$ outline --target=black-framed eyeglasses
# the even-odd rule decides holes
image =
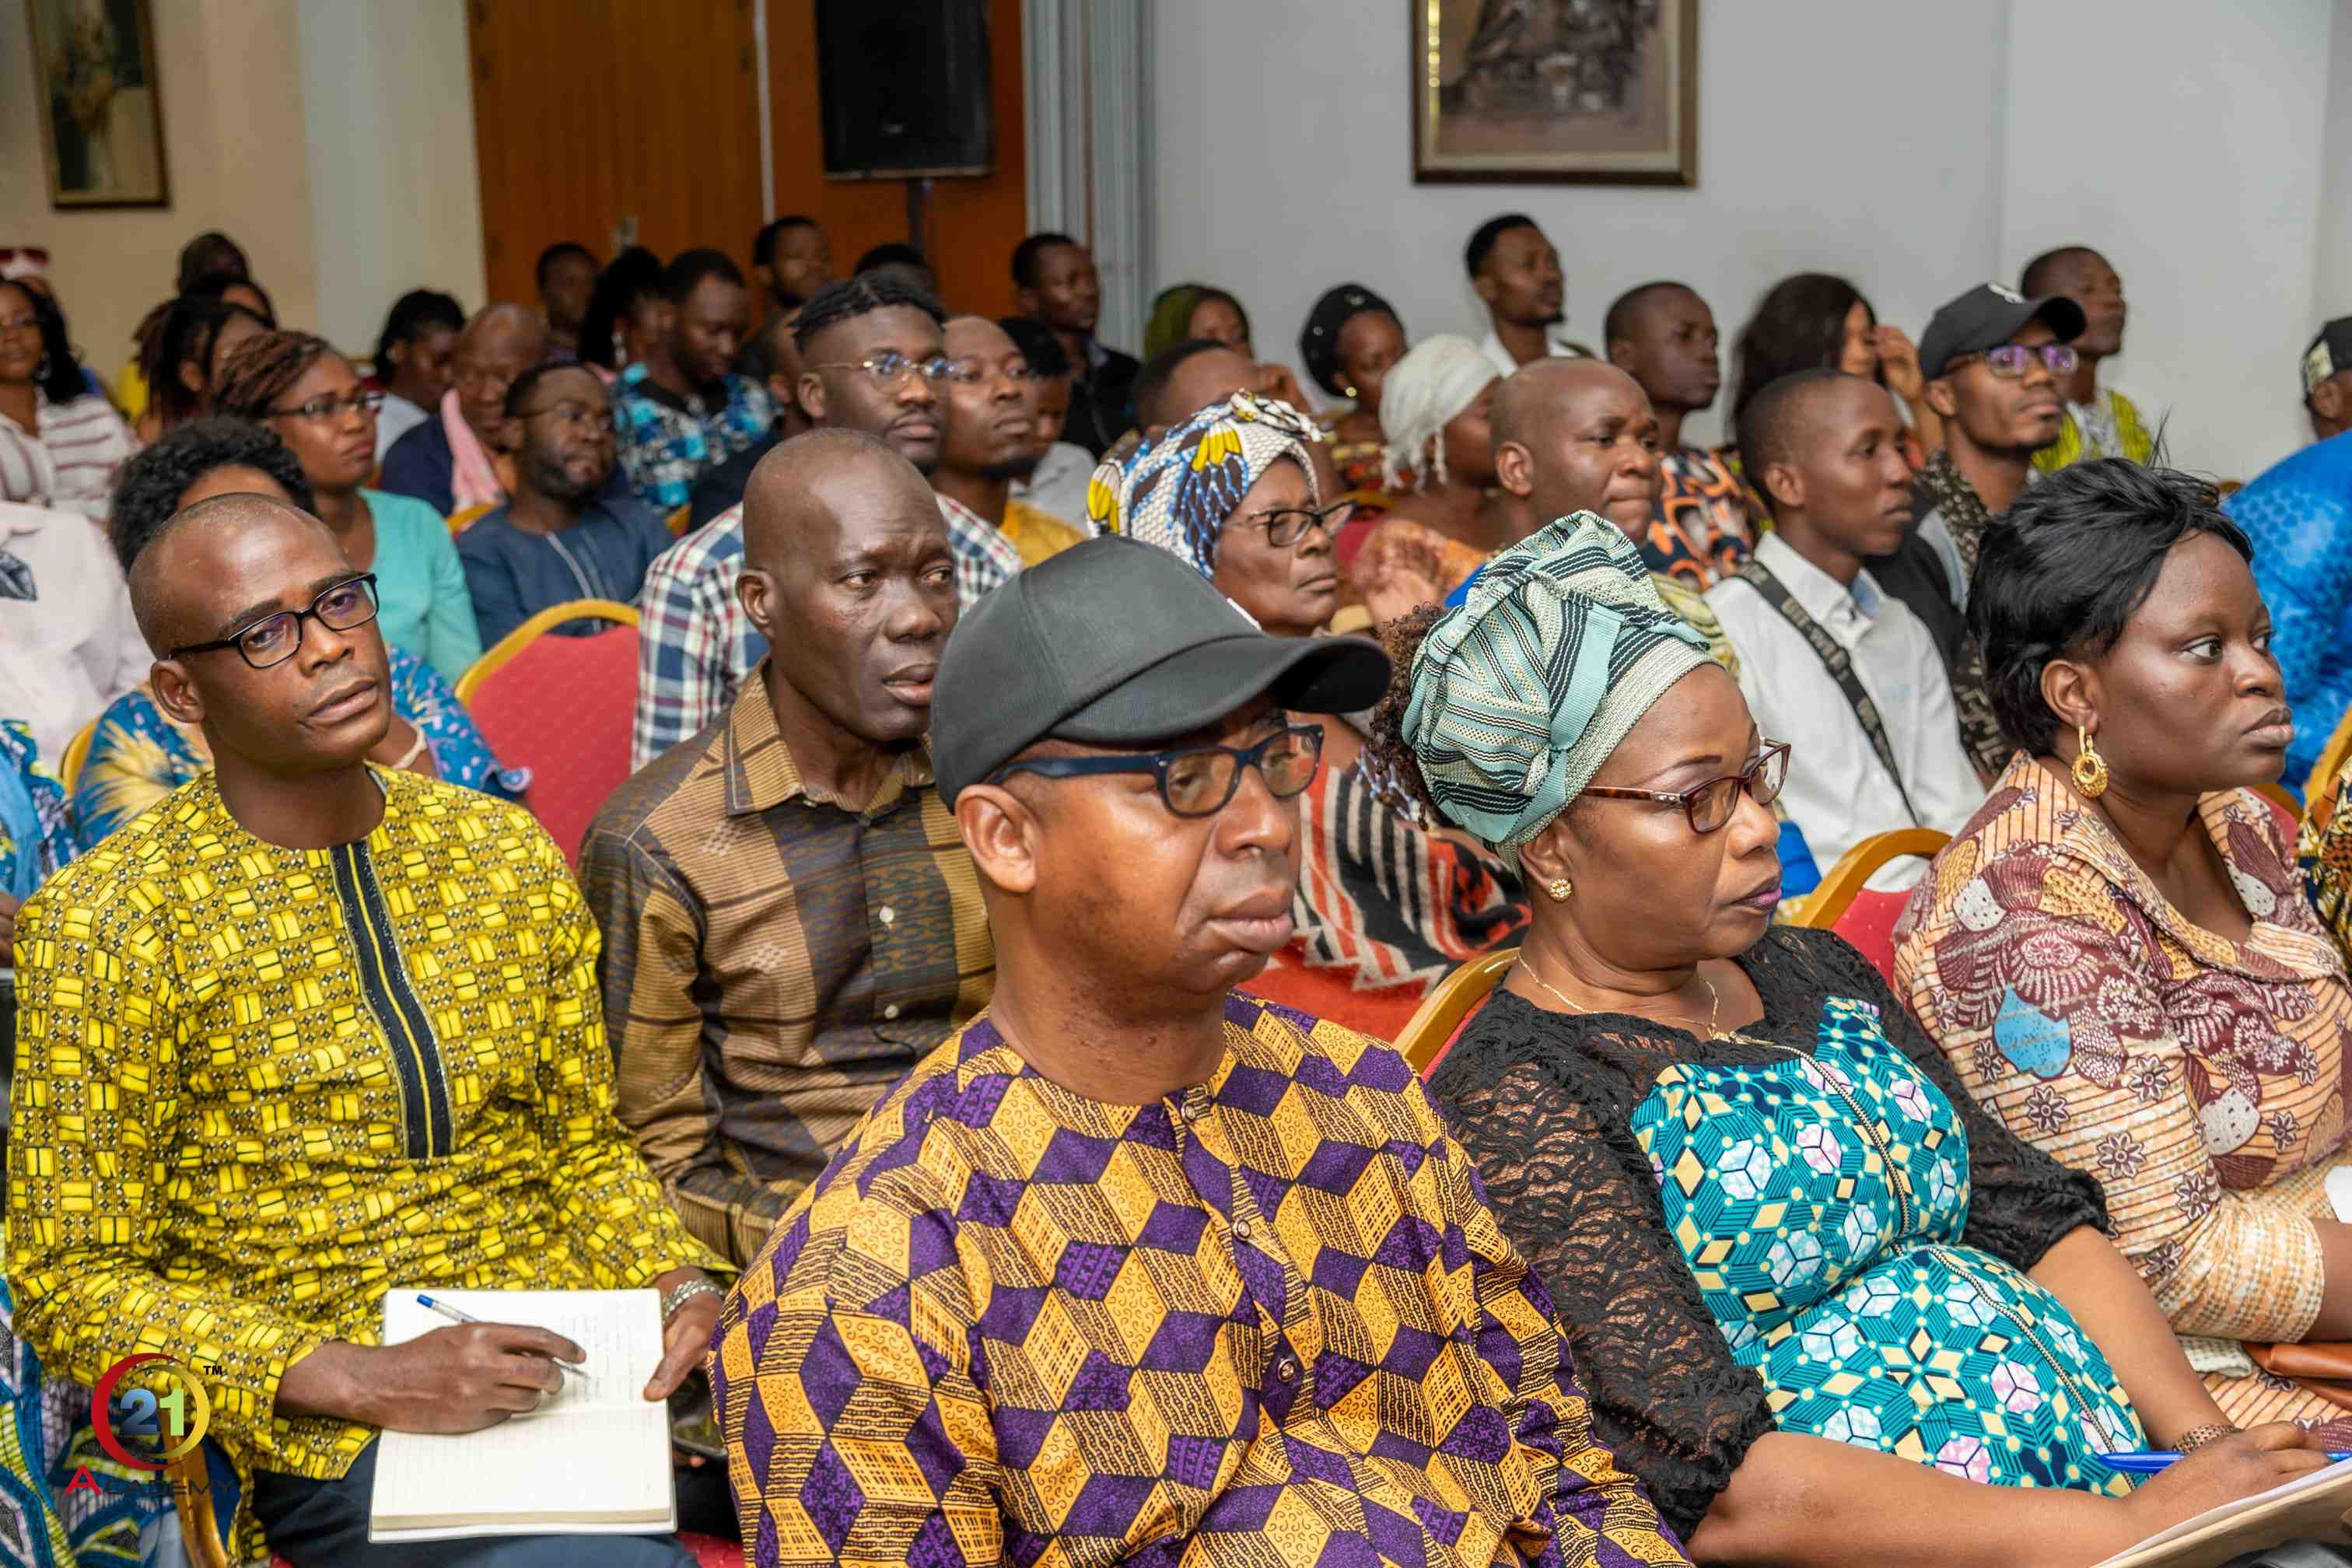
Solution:
[[[897,387],[911,375],[935,384],[950,378],[954,364],[942,354],[918,361],[894,352],[886,352],[857,362],[833,362],[811,365],[811,369],[854,370],[863,372],[885,391]]]
[[[946,379],[958,384],[967,385],[977,384],[989,378],[993,368],[987,361],[975,357],[947,361]],[[1018,386],[1046,379],[1035,372],[1025,362],[1003,366],[998,373]]]
[[[331,420],[349,411],[364,411],[372,416],[378,413],[385,403],[386,394],[380,390],[362,389],[345,396],[321,395],[291,408],[274,408],[268,411],[273,416],[292,417],[320,421]]]
[[[1660,792],[1610,786],[1587,786],[1581,793],[1588,796],[1650,802],[1680,806],[1695,833],[1704,836],[1718,830],[1728,824],[1742,790],[1760,805],[1769,806],[1785,783],[1791,744],[1767,742],[1756,759],[1738,773],[1721,776],[1685,792]]]
[[[1352,517],[1357,503],[1345,499],[1323,509],[1276,509],[1254,514],[1249,520],[1265,527],[1269,544],[1276,549],[1288,548],[1299,542],[1309,529],[1320,529],[1328,540],[1335,540]]]
[[[1978,354],[1955,356],[1953,366],[1980,357],[1993,375],[2005,379],[2021,378],[2036,357],[2054,375],[2069,374],[2080,364],[2077,351],[2069,345],[2053,342],[2035,345],[2004,343]]]
[[[567,426],[610,433],[617,430],[619,421],[609,407],[596,407],[565,401],[549,407],[523,412],[517,416],[526,421],[551,417],[558,418]]]
[[[1177,817],[1199,818],[1214,816],[1235,795],[1244,769],[1255,766],[1276,799],[1288,799],[1303,792],[1315,780],[1324,735],[1318,727],[1288,726],[1251,747],[1197,746],[1137,756],[1041,758],[1013,763],[996,771],[986,782],[995,784],[1016,773],[1032,773],[1049,779],[1132,773],[1154,773],[1162,801]]]
[[[306,610],[278,612],[261,618],[226,638],[176,647],[166,655],[173,659],[196,653],[234,648],[255,669],[270,668],[293,657],[301,645],[306,621],[314,617],[332,631],[350,631],[374,619],[377,613],[376,575],[368,574],[333,584],[321,592]]]

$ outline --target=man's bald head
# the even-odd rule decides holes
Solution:
[[[219,558],[231,549],[262,540],[298,538],[316,531],[339,555],[341,552],[331,530],[317,518],[285,500],[264,495],[238,491],[201,500],[173,516],[150,538],[133,562],[128,578],[134,616],[151,651],[161,659],[170,649],[225,635],[205,621]]]
[[[842,513],[879,508],[927,516],[944,529],[934,491],[913,464],[885,441],[862,430],[822,426],[789,438],[772,449],[757,465],[747,486],[743,515],[745,566],[782,577],[803,562],[814,531],[832,527]]]
[[[1496,395],[1489,416],[1494,445],[1516,442],[1524,446],[1543,423],[1570,416],[1581,406],[1601,396],[1643,395],[1631,374],[1601,359],[1581,357],[1548,356],[1525,364],[1503,381]]]
[[[538,357],[544,357],[545,326],[539,315],[518,303],[503,302],[490,304],[473,317],[458,336],[457,347],[461,353],[468,343],[482,344],[516,342],[538,347]]]
[[[457,338],[452,360],[460,410],[469,427],[487,444],[493,444],[503,427],[505,397],[517,377],[546,359],[548,346],[545,326],[537,314],[513,303],[491,304],[473,318]]]
[[[1496,468],[1502,489],[1523,502],[1528,529],[1582,510],[1597,512],[1640,542],[1650,522],[1662,482],[1657,416],[1641,384],[1627,371],[1591,358],[1547,357],[1526,364],[1501,384],[1491,412]]]

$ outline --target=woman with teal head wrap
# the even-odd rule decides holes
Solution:
[[[1701,1562],[1841,1563],[2096,1562],[2223,1497],[2242,1496],[2315,1462],[2293,1427],[2224,1439],[2137,1493],[2101,1456],[2132,1448],[2192,1447],[2229,1428],[2140,1278],[2108,1239],[2100,1185],[2031,1148],[1976,1103],[1871,965],[1833,933],[1770,924],[1780,882],[1771,803],[1788,765],[1788,749],[1758,732],[1738,684],[1664,604],[1626,535],[1596,515],[1578,512],[1496,555],[1459,607],[1396,622],[1387,640],[1399,674],[1372,721],[1373,741],[1425,795],[1434,817],[1512,861],[1534,907],[1516,965],[1432,1073],[1431,1088],[1486,1180],[1498,1218],[1550,1293],[1592,1397],[1596,1432]]]

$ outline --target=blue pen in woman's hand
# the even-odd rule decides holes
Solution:
[[[2143,1476],[2158,1474],[2184,1457],[2176,1451],[2140,1451],[2123,1453],[2103,1453],[2096,1457],[2109,1468],[2122,1474]],[[2328,1452],[2324,1457],[2332,1463],[2352,1458],[2352,1452]]]
[[[455,1323],[476,1324],[483,1321],[454,1306],[420,1292],[416,1299],[420,1305]],[[588,1374],[583,1368],[574,1366],[551,1357],[551,1361],[560,1373],[578,1377],[586,1382]]]

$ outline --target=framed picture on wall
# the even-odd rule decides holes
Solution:
[[[30,18],[36,99],[52,206],[59,208],[169,205],[153,30],[149,0],[25,0]]]
[[[1696,184],[1696,47],[1698,0],[1410,0],[1414,182],[1554,182]]]

